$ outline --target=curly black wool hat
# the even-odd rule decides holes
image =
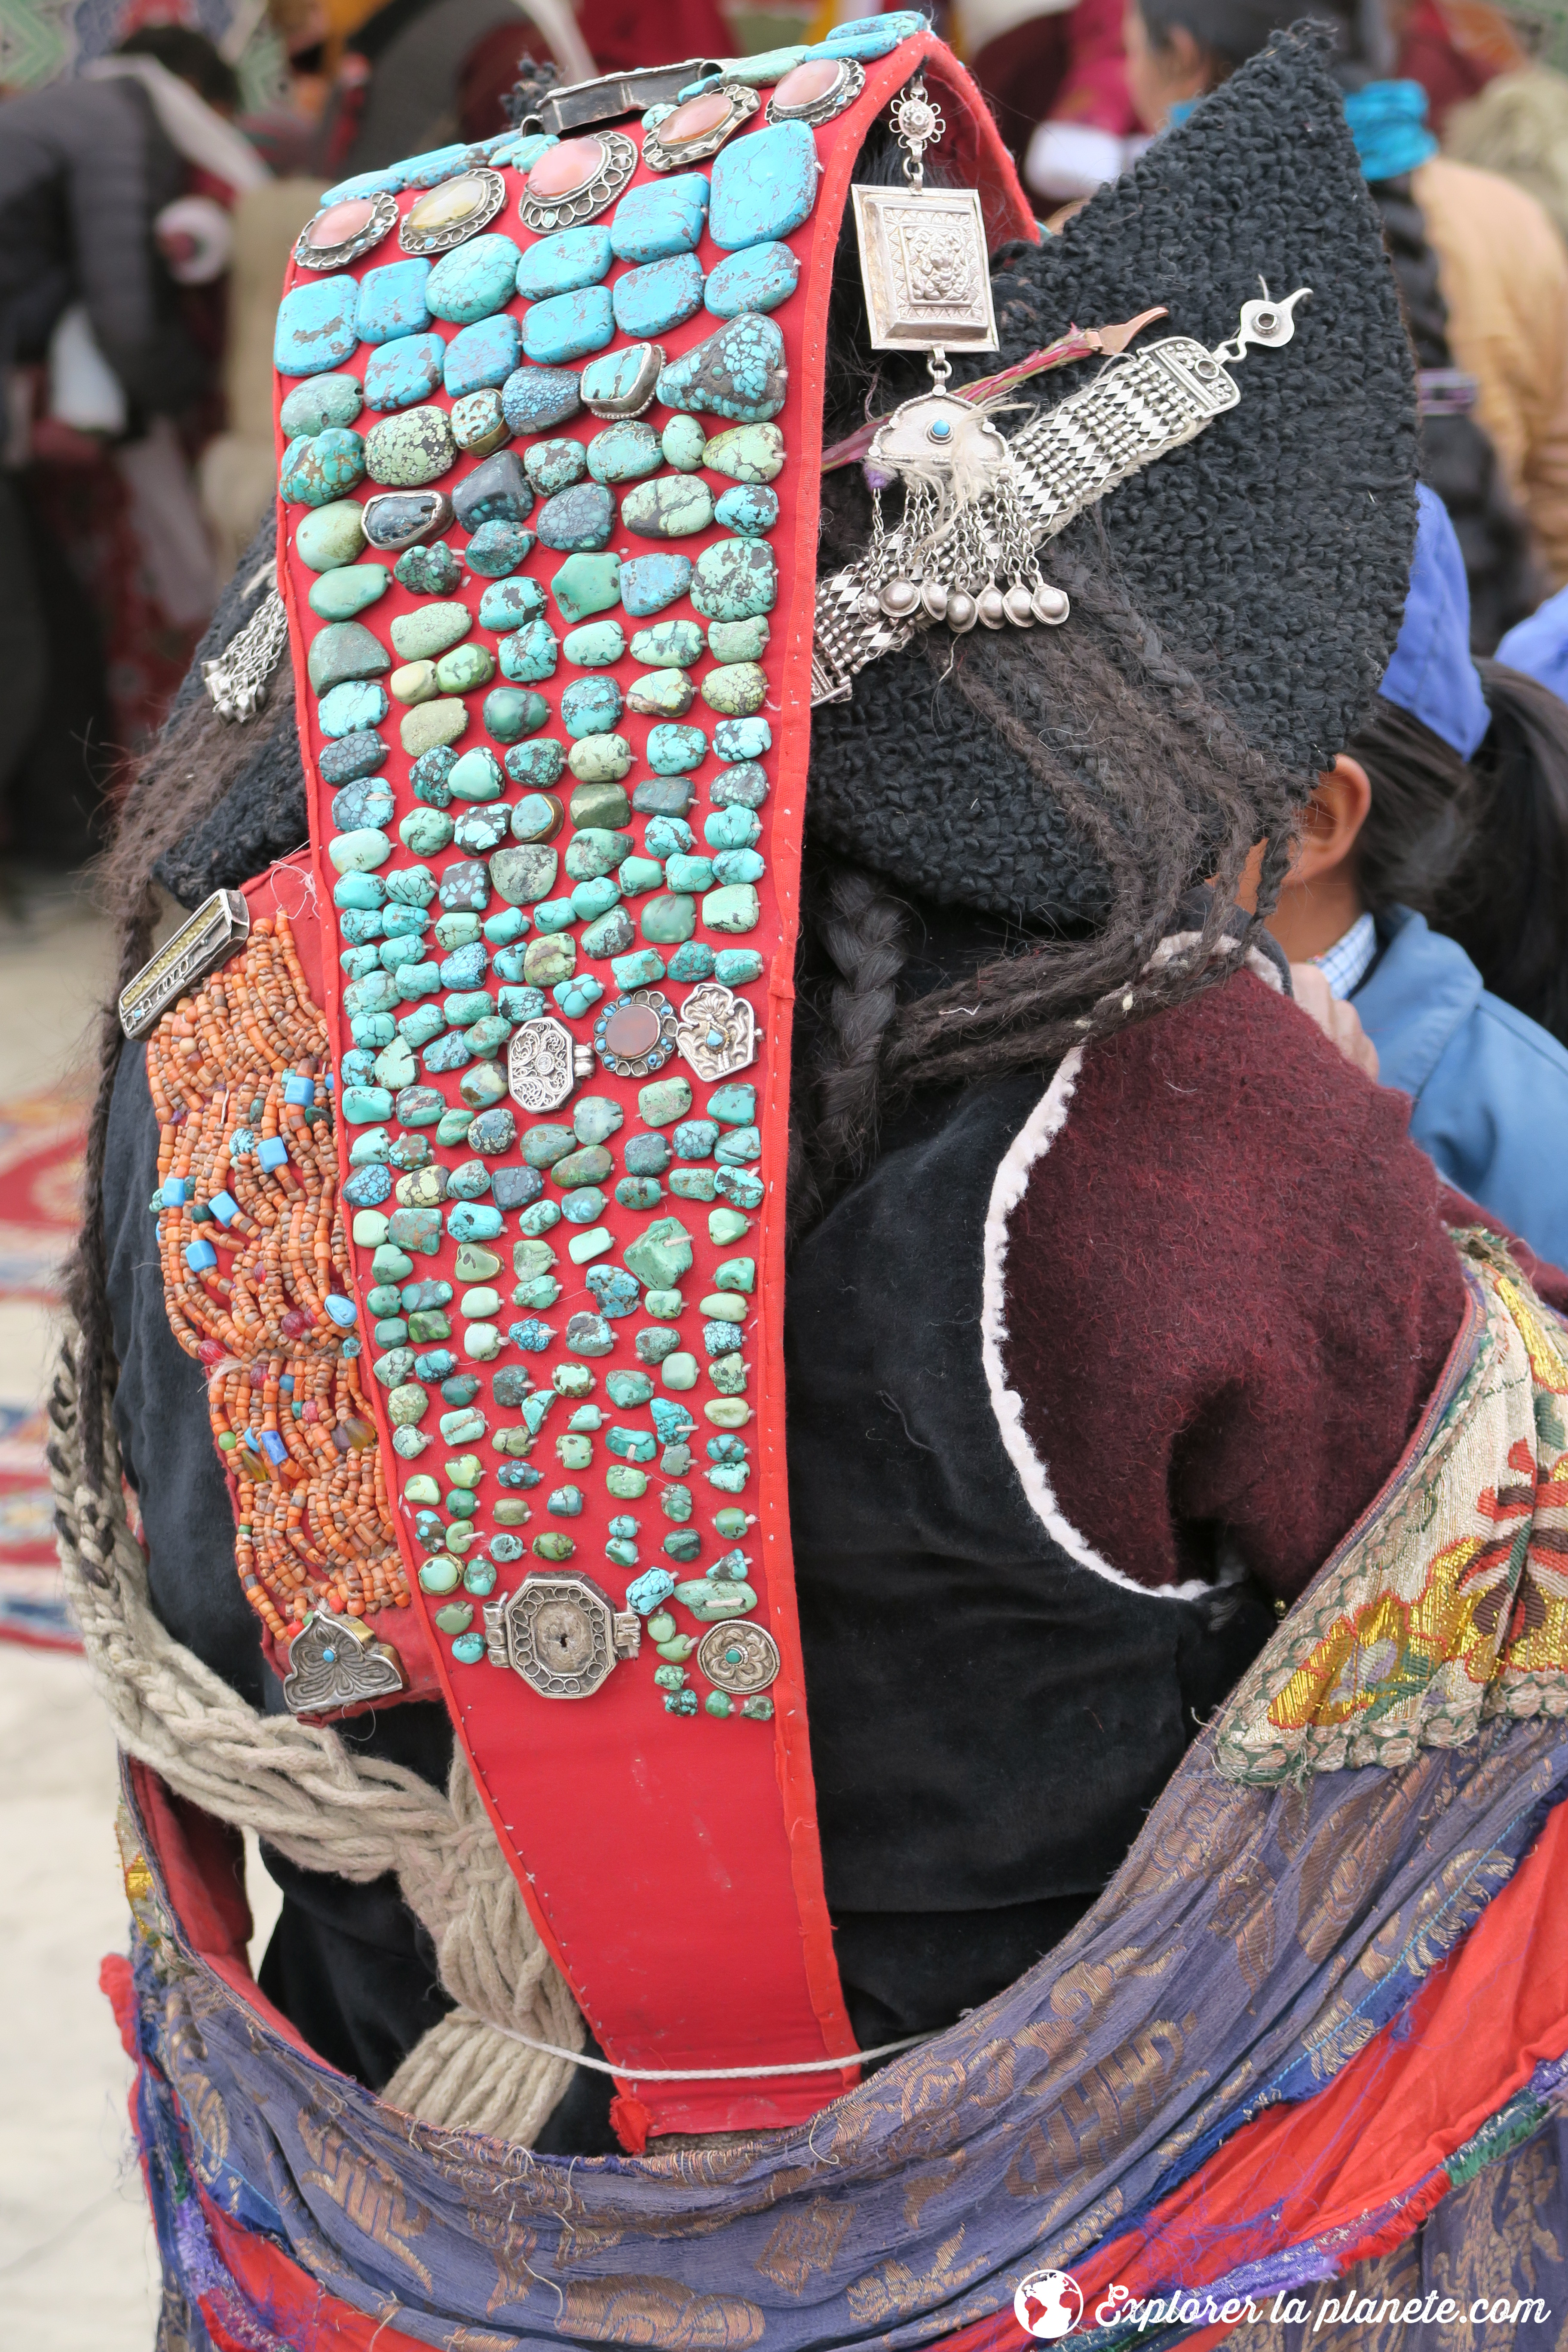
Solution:
[[[1016,363],[1068,329],[1125,320],[1157,304],[1171,313],[1152,332],[1191,334],[1211,347],[1236,331],[1239,309],[1266,285],[1276,299],[1310,286],[1284,349],[1249,352],[1234,371],[1242,399],[1189,444],[1156,459],[1040,551],[1047,578],[1070,577],[1075,554],[1102,535],[1115,581],[1139,620],[1235,720],[1243,738],[1309,792],[1365,716],[1395,645],[1415,530],[1416,425],[1414,370],[1394,284],[1320,31],[1304,26],[1250,61],[1115,185],[1101,191],[1059,236],[1004,249],[992,268],[1001,356],[967,364],[969,378]],[[808,816],[820,839],[933,899],[1055,921],[1095,920],[1104,901],[1104,871],[1023,757],[950,688],[933,690],[932,664],[918,645],[860,670],[850,699],[814,714]],[[1026,380],[1020,396],[1043,407],[1083,388],[1082,368]],[[1080,637],[1104,625],[1080,607],[1065,625]],[[1000,653],[975,635],[964,656],[983,667]]]

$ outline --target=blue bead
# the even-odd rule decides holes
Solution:
[[[686,593],[693,574],[692,560],[683,555],[660,552],[623,560],[620,568],[621,603],[628,614],[640,618],[655,614]]]
[[[809,218],[816,202],[818,165],[815,137],[806,124],[791,121],[766,128],[722,150],[714,163],[709,226],[713,242],[725,250],[737,250],[787,236]]]
[[[615,283],[612,292],[615,324],[626,335],[643,339],[658,336],[694,316],[703,300],[703,272],[695,254],[683,254],[625,272]]]
[[[432,331],[391,340],[375,350],[365,365],[364,395],[368,408],[391,413],[421,404],[441,385],[446,346],[442,338]]]
[[[708,274],[703,299],[710,315],[729,320],[743,312],[765,313],[791,297],[798,283],[800,265],[792,249],[785,244],[769,241],[731,254]]]
[[[441,257],[432,268],[426,290],[426,303],[432,316],[459,325],[469,324],[501,310],[514,293],[520,252],[511,238],[494,233],[475,236]]]
[[[609,227],[615,256],[626,262],[647,263],[695,249],[700,241],[710,199],[709,181],[702,173],[677,174],[638,186],[622,198]]]
[[[211,1244],[199,1238],[185,1245],[184,1253],[187,1265],[193,1272],[198,1272],[216,1265],[216,1253]]]
[[[169,1207],[182,1206],[188,1197],[189,1188],[186,1180],[176,1177],[169,1177],[161,1187],[161,1199],[163,1205]]]
[[[214,1216],[226,1226],[239,1214],[237,1201],[226,1190],[220,1190],[210,1197],[208,1204]]]
[[[258,1145],[257,1155],[258,1164],[262,1169],[270,1171],[287,1164],[289,1157],[286,1146],[281,1139],[274,1137],[262,1139]]]
[[[279,373],[294,376],[314,375],[339,365],[357,346],[358,281],[347,275],[335,275],[296,285],[284,298],[278,311],[274,342],[274,362]]]
[[[535,302],[525,315],[521,342],[529,360],[553,365],[600,352],[611,341],[616,329],[611,289],[602,285],[595,285]]]
[[[360,282],[356,326],[360,341],[378,345],[397,337],[424,331],[430,322],[424,294],[432,264],[426,258],[411,258],[372,269]]]
[[[521,351],[521,333],[516,319],[503,312],[461,330],[446,347],[444,376],[446,391],[454,400],[479,389],[502,385],[517,367]]]
[[[597,284],[606,277],[613,257],[608,226],[601,222],[545,236],[523,253],[517,270],[517,292],[526,300],[533,302]]]
[[[352,1299],[342,1295],[329,1294],[323,1302],[328,1315],[334,1324],[342,1328],[351,1328],[358,1318],[358,1307]]]

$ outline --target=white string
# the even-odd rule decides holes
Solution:
[[[896,2053],[937,2036],[934,2032],[923,2032],[868,2050],[858,2050],[840,2058],[775,2065],[757,2064],[721,2069],[661,2070],[611,2063],[530,2036],[491,2019],[492,2030],[537,2052],[600,2073],[639,2082],[688,2082],[737,2080],[838,2071]]]

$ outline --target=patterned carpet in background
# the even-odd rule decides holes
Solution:
[[[52,1531],[52,1498],[44,1458],[47,1427],[36,1380],[47,1320],[58,1297],[58,1267],[76,1233],[84,1119],[81,1101],[74,1093],[59,1092],[0,1102],[0,1309],[9,1333],[35,1338],[34,1347],[8,1348],[0,1366],[0,1640],[68,1649],[80,1646],[63,1603]]]

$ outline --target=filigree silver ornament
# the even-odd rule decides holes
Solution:
[[[683,1002],[675,1038],[680,1055],[700,1080],[710,1083],[747,1067],[755,1058],[758,1034],[753,1010],[749,1001],[720,983],[711,981],[695,987]]]
[[[402,218],[398,240],[405,253],[416,257],[443,254],[478,234],[504,208],[507,186],[500,172],[478,164],[423,193]],[[462,212],[452,215],[454,200],[468,199]]]
[[[594,1066],[591,1048],[575,1041],[563,1024],[551,1014],[524,1021],[512,1034],[508,1052],[508,1086],[510,1096],[523,1110],[534,1115],[557,1109],[569,1099],[577,1082],[591,1075]]]
[[[756,110],[762,101],[756,89],[745,85],[715,81],[671,109],[656,126],[646,130],[642,159],[650,170],[664,173],[685,169],[689,163],[711,157]],[[694,125],[688,136],[680,136],[686,123]]]
[[[131,1041],[147,1035],[166,1010],[200,980],[239,950],[247,938],[250,925],[247,903],[241,893],[222,888],[205,900],[125,986],[117,1003],[122,1034]]]
[[[229,723],[246,724],[257,715],[266,698],[270,677],[288,644],[288,614],[277,589],[269,589],[249,621],[233,637],[221,655],[202,664],[203,684],[218,717]]]
[[[309,1617],[293,1638],[289,1654],[289,1670],[281,1683],[285,1703],[294,1715],[332,1712],[396,1694],[407,1685],[397,1651],[381,1640],[357,1618],[318,1611]]]
[[[575,1700],[596,1693],[620,1661],[637,1657],[642,1626],[635,1612],[618,1611],[597,1583],[583,1574],[529,1573],[514,1593],[484,1607],[488,1660],[492,1665],[515,1671],[541,1697]]]
[[[815,129],[837,117],[857,100],[865,87],[865,70],[855,59],[808,58],[784,77],[767,101],[763,121],[769,126],[784,121],[801,121]],[[791,89],[812,93],[794,98]],[[834,69],[824,84],[823,77],[828,66]]]
[[[625,133],[600,128],[565,141],[546,152],[531,170],[518,209],[524,225],[538,235],[590,222],[610,207],[632,178],[639,158],[636,145]],[[577,174],[553,184],[568,165]],[[531,184],[537,176],[542,189],[536,194]]]
[[[293,251],[299,266],[316,271],[336,270],[364,255],[384,237],[397,222],[397,209],[394,196],[386,191],[378,191],[371,200],[369,215],[358,231],[324,244],[313,234],[321,221],[347,209],[353,200],[346,199],[334,205],[324,207],[300,233]]]
[[[751,1696],[768,1689],[777,1677],[782,1664],[775,1642],[766,1629],[747,1621],[730,1619],[715,1622],[703,1636],[696,1650],[696,1663],[702,1673],[714,1686],[734,1696]]]

